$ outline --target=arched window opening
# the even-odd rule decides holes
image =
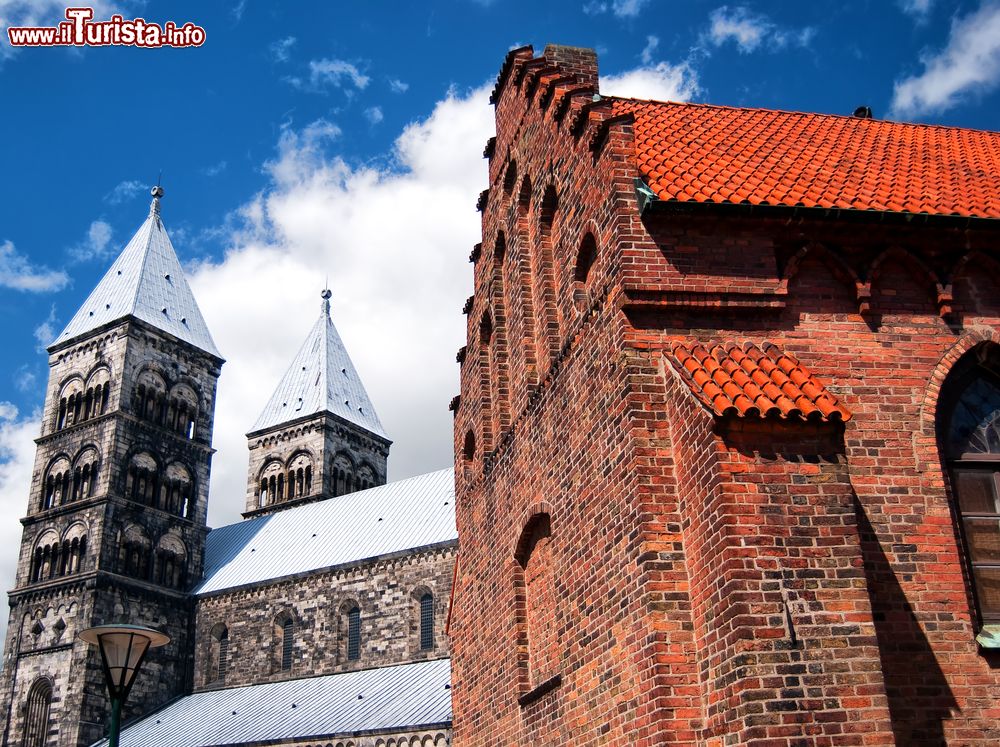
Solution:
[[[517,165],[516,160],[511,160],[506,170],[503,183],[504,194],[511,195],[517,182]]]
[[[83,500],[92,496],[94,491],[96,476],[97,451],[92,447],[87,447],[76,457],[73,472],[72,485],[70,490],[69,501]]]
[[[149,453],[143,452],[134,456],[130,462],[126,475],[126,483],[125,494],[128,499],[138,503],[155,507],[158,501],[160,490],[160,478],[157,462]]]
[[[163,379],[157,373],[148,370],[142,372],[137,379],[136,390],[133,405],[133,411],[136,416],[148,422],[158,425],[164,424],[167,409],[166,404],[166,385]]]
[[[155,579],[156,583],[169,588],[179,589],[183,588],[185,581],[186,559],[186,548],[183,542],[176,536],[172,534],[166,534],[159,541],[156,551],[156,560]]]
[[[523,605],[519,607],[519,625],[527,640],[528,668],[531,687],[535,687],[556,674],[557,650],[557,638],[555,616],[555,601],[554,574],[551,541],[551,527],[549,514],[542,513],[535,516],[524,529],[515,554],[519,569],[518,586],[523,597]]]
[[[65,456],[60,456],[49,466],[44,484],[41,508],[46,509],[69,502],[71,498],[73,469],[69,459]]]
[[[54,530],[48,529],[36,540],[29,576],[31,582],[45,581],[61,575],[62,549],[60,539]]]
[[[161,488],[161,494],[160,507],[165,511],[184,518],[190,518],[193,513],[194,494],[192,477],[189,470],[181,464],[174,463],[167,468]]]
[[[52,685],[47,679],[40,679],[29,690],[25,708],[24,747],[44,747],[49,730],[50,712],[52,697]]]
[[[475,457],[476,447],[475,436],[472,430],[469,430],[465,435],[463,447],[463,456],[466,461],[470,461]]]
[[[165,424],[168,429],[188,439],[194,439],[198,408],[198,397],[192,388],[184,384],[177,384],[171,389],[166,407],[166,417]]]
[[[285,619],[282,625],[281,652],[281,671],[289,671],[292,667],[292,658],[294,639],[294,623],[290,617]]]
[[[272,460],[266,464],[260,473],[261,486],[260,503],[261,508],[278,503],[278,477],[284,468],[278,460]]]
[[[343,495],[354,491],[356,482],[355,475],[355,465],[343,452],[336,455],[332,463],[333,485],[333,491],[335,496]]]
[[[375,473],[371,466],[366,463],[359,468],[355,489],[358,490],[365,490],[375,486]]]
[[[534,289],[535,307],[540,310],[540,323],[537,332],[537,352],[539,363],[550,366],[558,354],[560,341],[559,315],[553,243],[553,229],[558,208],[558,197],[555,187],[549,184],[544,191],[538,211],[538,221],[534,255]]]
[[[361,645],[361,616],[360,609],[355,606],[348,611],[347,616],[348,625],[347,648],[347,659],[350,661],[355,661],[360,659]]]
[[[85,387],[82,379],[76,376],[62,386],[59,395],[59,408],[54,429],[59,430],[73,425],[82,419],[82,405],[85,395]]]
[[[430,650],[434,648],[434,617],[433,596],[430,592],[426,592],[419,600],[420,608],[420,650]]]
[[[588,281],[590,272],[597,258],[597,244],[592,234],[588,232],[583,238],[578,253],[574,273],[574,301],[581,310],[589,301]]]
[[[153,553],[151,544],[142,529],[136,525],[129,525],[121,535],[118,562],[119,573],[143,580],[150,580],[152,569],[151,557]]]
[[[288,494],[289,500],[306,496],[311,494],[311,459],[308,454],[299,453],[290,460],[287,474]]]
[[[229,653],[229,639],[228,628],[223,624],[219,624],[213,629],[212,633],[214,653],[210,674],[211,681],[225,684],[228,669]]]
[[[979,619],[982,624],[1000,624],[1000,346],[987,345],[979,348],[956,366],[942,392],[945,415],[940,424],[939,436],[949,469],[952,491],[965,545],[965,557],[972,580]]]

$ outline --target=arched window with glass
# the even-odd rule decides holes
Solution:
[[[966,563],[973,582],[974,599],[981,625],[1000,625],[1000,364],[1000,346],[986,345],[973,352],[960,362],[949,378],[942,393],[942,417],[939,423],[939,437],[949,473],[955,509],[964,543]]]

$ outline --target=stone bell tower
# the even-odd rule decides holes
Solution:
[[[331,318],[330,290],[321,293],[321,314],[248,435],[250,454],[245,518],[384,484],[386,480],[386,462],[391,443]]]
[[[160,216],[161,187],[154,188],[149,215],[69,324],[48,349],[50,373],[24,527],[15,587],[10,593],[10,614],[4,658],[3,701],[4,745],[77,747],[90,744],[103,735],[108,709],[98,655],[76,637],[79,631],[90,626],[123,621],[157,628],[172,637],[170,645],[151,653],[127,704],[125,719],[150,710],[186,689],[191,678],[190,597],[185,591],[202,571],[216,384],[222,361],[187,283]]]

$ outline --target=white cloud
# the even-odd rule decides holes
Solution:
[[[934,0],[898,0],[901,9],[907,14],[915,17],[919,20],[925,19],[933,6]]]
[[[19,554],[22,528],[16,518],[26,514],[33,469],[35,450],[34,438],[38,436],[41,413],[36,412],[27,417],[20,417],[17,408],[9,402],[0,402],[0,516],[5,517],[0,523],[0,576],[10,589],[13,585]],[[0,614],[0,635],[5,635],[8,617]]]
[[[68,284],[69,278],[65,272],[50,270],[43,266],[33,266],[27,258],[17,252],[13,243],[8,240],[0,244],[0,286],[16,290],[35,292],[55,291],[63,288]]]
[[[297,38],[289,36],[272,43],[269,48],[272,56],[277,62],[285,62],[289,59],[292,46],[296,43]]]
[[[987,1],[977,10],[964,17],[953,20],[948,40],[944,49],[937,53],[926,53],[920,58],[924,68],[923,72],[895,83],[891,112],[894,116],[909,117],[944,111],[957,105],[968,97],[994,90],[1000,82],[1000,2]]]
[[[217,163],[202,169],[201,173],[208,177],[213,177],[218,175],[227,169],[227,161],[222,160]]]
[[[103,259],[109,256],[114,247],[108,248],[113,234],[112,228],[106,221],[96,220],[91,223],[84,239],[70,249],[71,256],[77,261],[88,261],[94,259]]]
[[[815,29],[808,27],[796,30],[780,28],[766,16],[753,13],[747,8],[742,6],[733,7],[723,6],[710,13],[710,26],[706,40],[717,48],[732,40],[741,53],[750,53],[761,47],[773,51],[792,46],[807,47],[815,35]]]
[[[630,70],[616,75],[602,76],[600,83],[600,89],[603,94],[625,97],[666,101],[687,101],[695,97],[700,91],[697,74],[687,62],[672,65],[666,62],[661,62],[655,65],[648,65]]]
[[[239,2],[233,7],[231,11],[233,16],[237,23],[241,20],[244,14],[247,4],[247,0],[239,0]]]
[[[383,121],[384,117],[382,109],[378,105],[365,110],[365,116],[373,126]]]
[[[325,85],[331,85],[340,88],[347,79],[358,89],[364,89],[369,83],[369,77],[361,73],[355,65],[346,61],[337,59],[321,59],[309,61],[310,77],[310,84],[315,88],[319,88]]]
[[[37,377],[31,369],[30,364],[24,364],[17,369],[13,378],[16,388],[23,393],[33,392],[36,389]]]
[[[54,304],[50,308],[49,316],[33,330],[33,335],[37,343],[37,351],[44,354],[46,347],[53,342],[56,336],[56,332],[53,325],[56,323],[56,308]]]
[[[116,205],[133,198],[146,191],[147,187],[145,184],[136,180],[125,180],[116,185],[103,199],[110,204]]]
[[[405,93],[409,88],[409,84],[405,82],[398,79],[390,79],[389,82],[390,90],[394,93]]]
[[[215,525],[237,520],[245,501],[247,454],[245,435],[321,310],[319,294],[328,273],[333,295],[333,317],[384,425],[394,442],[389,463],[391,480],[452,464],[452,418],[446,404],[459,390],[458,368],[453,355],[466,340],[461,305],[471,291],[472,270],[465,258],[480,235],[480,217],[474,207],[474,197],[488,182],[482,147],[493,131],[493,113],[485,86],[467,94],[449,92],[426,119],[408,125],[396,139],[391,168],[369,165],[354,166],[326,152],[339,130],[324,119],[297,132],[288,127],[280,136],[276,157],[264,167],[271,180],[270,186],[239,209],[239,227],[231,232],[231,247],[221,262],[203,264],[190,274],[190,281],[215,340],[227,361],[220,378],[216,410],[210,522]]]
[[[590,15],[595,15],[611,11],[616,17],[623,18],[633,18],[639,15],[641,11],[649,2],[649,0],[611,0],[611,2],[603,2],[599,0],[591,0],[583,5],[583,12]]]
[[[653,57],[659,45],[659,38],[653,35],[649,35],[647,38],[647,43],[641,53],[641,59],[644,65],[649,65],[652,63]]]

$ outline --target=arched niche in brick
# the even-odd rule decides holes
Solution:
[[[556,613],[556,599],[551,516],[548,511],[537,511],[525,522],[514,550],[513,560],[518,636],[526,644],[527,660],[521,664],[526,667],[526,682],[522,682],[522,691],[536,688],[558,674],[558,643]]]

